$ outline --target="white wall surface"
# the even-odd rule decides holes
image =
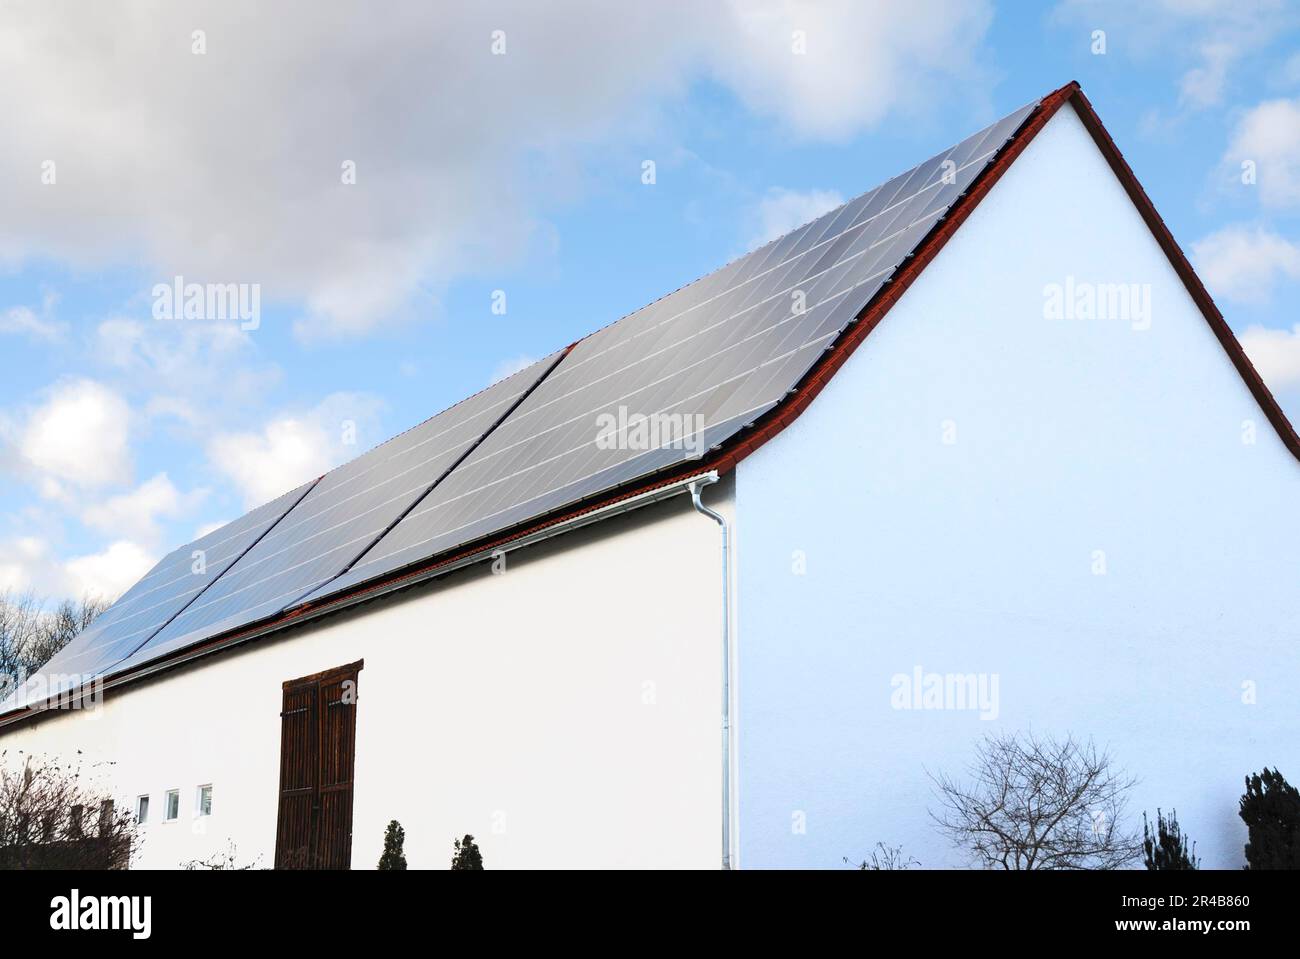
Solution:
[[[137,866],[167,868],[236,843],[238,861],[274,863],[282,682],[365,658],[359,681],[353,868],[374,868],[390,818],[403,823],[410,868],[449,866],[454,836],[474,833],[488,868],[562,866],[677,866],[716,868],[719,861],[720,550],[716,524],[692,511],[688,495],[679,497],[509,555],[504,575],[476,567],[429,587],[298,629],[115,694],[111,692],[96,719],[69,712],[0,734],[0,748],[113,761],[117,790],[127,802],[148,791],[153,803]],[[214,812],[208,820],[194,820],[196,786],[214,783]],[[181,821],[162,824],[163,792],[181,788]],[[706,490],[705,501],[730,513],[730,483]]]
[[[1300,464],[1285,450],[1071,108],[1063,108],[798,422],[739,466],[736,507],[740,525],[740,865],[835,867],[883,842],[933,868],[967,864],[926,817],[935,800],[926,770],[961,775],[983,733],[1015,730],[1092,738],[1140,782],[1132,792],[1128,825],[1141,829],[1141,811],[1175,807],[1207,867],[1240,867],[1246,833],[1236,811],[1245,776],[1267,764],[1300,782]],[[999,678],[999,715],[992,721],[962,710],[908,711],[891,708],[891,678],[919,666],[927,672],[991,674]],[[1152,323],[1145,331],[1124,320],[1045,320],[1044,286],[1076,282],[1151,284]],[[791,572],[795,550],[806,555],[806,573]],[[1105,574],[1094,575],[1094,551],[1104,551]],[[1247,420],[1258,430],[1254,445],[1242,442]],[[1242,702],[1246,683],[1255,683],[1256,703]]]

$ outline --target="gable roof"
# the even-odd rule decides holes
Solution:
[[[420,474],[378,513],[387,525],[359,524],[335,503],[315,512],[316,483],[262,535],[272,544],[286,539],[280,528],[300,530],[293,544],[330,534],[334,527],[308,522],[329,509],[357,535],[343,541],[335,568],[292,578],[292,589],[269,598],[262,581],[284,575],[270,557],[302,558],[301,552],[267,546],[228,565],[145,640],[107,665],[87,655],[98,621],[45,668],[90,661],[109,686],[122,685],[164,669],[417,583],[586,515],[596,515],[707,473],[728,471],[797,418],[927,266],[1025,148],[1063,105],[1072,104],[1287,448],[1300,459],[1300,442],[1079,87],[1072,82],[860,197],[595,333],[523,373],[501,417],[472,439],[449,467],[437,475]],[[707,409],[702,459],[669,448],[596,452],[596,415],[640,394],[639,411]],[[346,476],[383,467],[388,442],[317,480],[323,491],[340,486]],[[30,715],[44,704],[43,694],[27,703],[15,694],[0,725]],[[408,437],[500,387],[502,383],[401,435]],[[804,310],[790,310],[791,291],[803,293]],[[246,572],[261,562],[271,577]],[[250,591],[259,603],[231,601]]]

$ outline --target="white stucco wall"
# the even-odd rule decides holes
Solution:
[[[276,825],[282,682],[364,658],[359,681],[353,868],[374,868],[389,819],[403,823],[410,867],[447,867],[454,836],[475,834],[488,868],[560,866],[679,866],[716,868],[719,860],[720,551],[716,525],[693,511],[686,495],[509,555],[504,575],[476,567],[437,584],[299,629],[109,696],[95,719],[68,712],[0,734],[0,747],[113,761],[117,791],[127,801],[147,791],[153,805],[136,866],[168,868],[236,843],[239,860],[273,864]],[[214,783],[214,812],[196,832],[194,814],[196,786]],[[161,824],[163,792],[181,788],[181,821]],[[730,513],[730,483],[709,488],[705,501]]]
[[[884,841],[931,868],[966,864],[926,817],[935,802],[926,771],[961,774],[978,737],[995,729],[1091,737],[1141,782],[1133,790],[1128,824],[1141,830],[1141,810],[1175,809],[1208,867],[1240,867],[1246,832],[1236,813],[1245,775],[1267,764],[1300,781],[1300,466],[1281,443],[1070,107],[1043,131],[799,421],[739,466],[740,750],[741,866],[836,866]],[[1124,320],[1045,320],[1044,287],[1077,281],[1151,284],[1152,323],[1145,331]],[[891,708],[891,679],[921,666],[926,672],[997,675],[998,718],[960,710],[908,711]],[[1254,445],[1242,441],[1247,420],[1258,430]],[[1104,551],[1105,575],[1094,574],[1095,551]],[[803,576],[792,571],[797,550],[807,558]]]

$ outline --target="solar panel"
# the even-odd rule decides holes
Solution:
[[[25,695],[35,700],[79,686],[91,677],[104,674],[146,642],[209,587],[307,494],[313,483],[308,483],[254,510],[240,518],[167,555],[158,564],[42,668],[0,708],[22,705]]]
[[[779,402],[886,282],[1032,111],[1034,102],[931,159],[754,252],[591,335],[576,345],[534,392],[456,470],[344,575],[320,587],[308,598],[316,600],[698,456],[736,433]]]
[[[556,353],[219,531],[172,553],[46,667],[42,674],[112,674],[198,642],[327,596],[703,455],[778,404],[939,222],[1036,106],[1032,103],[901,175],[582,340],[565,356]],[[189,573],[195,548],[208,552],[204,574]]]
[[[560,354],[551,355],[326,474],[278,526],[235,564],[220,580],[121,665],[123,670],[208,637],[275,615],[343,572],[455,465],[554,365]]]

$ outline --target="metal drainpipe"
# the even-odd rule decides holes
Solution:
[[[693,507],[700,513],[712,519],[719,524],[722,536],[722,574],[723,578],[722,597],[723,610],[722,621],[722,703],[721,714],[722,758],[722,870],[731,869],[730,844],[731,820],[730,797],[731,771],[730,746],[730,690],[731,686],[730,611],[729,529],[725,518],[717,512],[705,506],[701,500],[701,487],[717,482],[717,475],[689,483]]]

